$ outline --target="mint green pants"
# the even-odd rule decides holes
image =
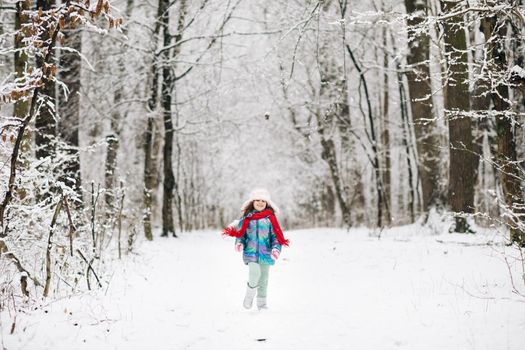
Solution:
[[[251,288],[257,287],[257,297],[266,297],[267,293],[267,289],[269,272],[270,265],[264,264],[259,264],[251,261],[248,265],[249,272],[248,283]]]

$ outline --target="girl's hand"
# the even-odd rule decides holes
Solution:
[[[241,243],[237,243],[235,246],[235,250],[238,252],[242,252],[243,250],[243,244]]]
[[[273,260],[277,260],[279,258],[280,252],[277,248],[273,248],[271,252],[271,256]]]

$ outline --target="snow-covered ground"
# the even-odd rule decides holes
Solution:
[[[379,241],[365,230],[320,229],[287,231],[291,244],[270,272],[269,295],[269,310],[260,312],[255,309],[248,311],[242,307],[247,272],[239,254],[234,252],[232,239],[222,237],[216,232],[196,232],[184,234],[178,239],[159,239],[141,244],[141,255],[129,258],[118,266],[108,287],[88,295],[82,295],[56,301],[30,313],[18,313],[14,335],[9,335],[11,324],[6,313],[2,314],[1,340],[5,349],[68,349],[271,349],[421,349],[458,350],[477,349],[498,350],[502,349],[525,350],[525,300],[512,292],[507,265],[500,254],[506,247],[497,243],[489,245],[483,244],[493,239],[489,236],[417,235],[413,230],[395,229],[385,232]]]

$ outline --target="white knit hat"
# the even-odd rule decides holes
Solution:
[[[243,213],[254,200],[262,200],[266,201],[268,206],[272,208],[276,214],[279,212],[279,208],[272,202],[269,192],[265,189],[259,188],[261,189],[255,189],[251,192],[248,200],[244,202],[242,206],[241,205],[241,210]]]

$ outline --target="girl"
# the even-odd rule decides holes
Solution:
[[[280,254],[282,246],[288,246],[289,241],[284,236],[275,216],[278,211],[277,207],[271,200],[269,192],[264,189],[257,189],[252,191],[248,200],[242,205],[241,210],[243,214],[239,222],[234,222],[224,229],[223,234],[236,237],[235,244],[236,251],[243,252],[243,261],[248,267],[249,273],[246,292],[243,305],[247,309],[251,309],[255,295],[257,292],[257,306],[259,310],[267,308],[267,301],[266,303],[269,268],[278,258]]]

